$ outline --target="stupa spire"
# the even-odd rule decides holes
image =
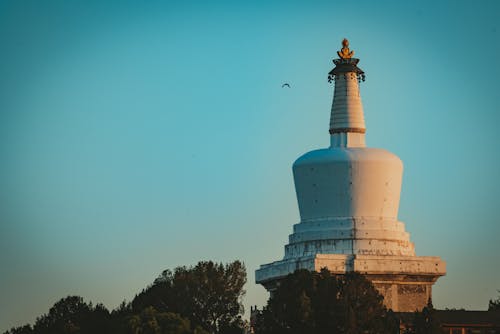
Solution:
[[[328,82],[335,81],[333,101],[331,111],[330,123],[331,147],[365,147],[365,134],[366,130],[362,104],[359,89],[359,82],[365,80],[365,73],[357,66],[359,59],[353,57],[354,51],[349,49],[349,41],[344,38],[342,42],[342,46],[341,50],[337,52],[339,59],[334,59],[335,68],[330,71],[328,77]]]

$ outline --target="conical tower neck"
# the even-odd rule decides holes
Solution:
[[[361,99],[359,89],[359,82],[364,81],[365,77],[364,72],[356,66],[360,59],[353,58],[354,51],[350,50],[348,41],[345,38],[342,43],[343,47],[337,53],[340,59],[334,59],[335,68],[329,74],[328,78],[329,82],[334,81],[334,94],[331,112],[330,123],[331,147],[365,147],[365,134],[366,130]]]

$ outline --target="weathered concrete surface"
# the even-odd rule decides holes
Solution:
[[[384,297],[384,304],[393,310],[399,312],[411,312],[422,309],[427,303],[432,294],[432,286],[437,279],[446,273],[446,264],[438,257],[353,255],[349,254],[318,254],[274,262],[260,267],[256,272],[256,281],[270,291],[274,290],[281,279],[298,269],[303,269],[320,271],[323,267],[336,274],[344,274],[352,271],[359,272],[369,279]]]

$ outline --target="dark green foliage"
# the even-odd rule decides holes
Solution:
[[[68,296],[55,303],[53,307],[49,310],[49,313],[38,318],[32,331],[37,334],[62,334],[77,333],[82,334],[89,333],[108,333],[110,328],[110,315],[107,309],[101,303],[94,307],[90,304],[85,303],[81,297],[75,296]]]
[[[241,332],[241,317],[243,310],[241,299],[244,293],[243,287],[246,282],[246,273],[244,265],[238,261],[225,265],[209,262],[199,262],[195,267],[178,267],[173,272],[169,270],[164,271],[160,277],[155,280],[154,284],[136,296],[132,302],[132,311],[136,312],[150,306],[162,312],[174,312],[190,320],[192,324],[204,328],[212,333],[228,333]]]
[[[438,334],[442,333],[440,324],[437,318],[435,310],[430,299],[427,306],[423,308],[421,312],[415,312],[414,316],[413,329],[411,332],[413,334]]]
[[[488,309],[489,311],[500,310],[500,290],[498,290],[499,295],[497,299],[495,300],[489,300],[489,305]]]
[[[48,312],[37,319],[33,327],[27,325],[10,329],[3,334],[109,334],[206,334],[210,333],[231,334],[239,334],[243,333],[242,309],[241,299],[244,293],[243,287],[246,282],[246,273],[244,265],[238,261],[225,265],[208,262],[200,262],[194,267],[178,267],[173,272],[166,270],[156,279],[152,285],[141,292],[131,303],[123,302],[111,313],[101,304],[94,305],[84,302],[81,296],[69,296],[56,302]]]
[[[150,306],[142,310],[139,314],[128,317],[124,322],[125,328],[125,333],[130,334],[134,334],[138,333],[145,334],[189,334],[193,333],[189,320],[183,318],[177,314],[166,312],[159,312]],[[199,329],[196,333],[207,333]]]
[[[111,312],[112,319],[113,318],[122,318],[133,314],[131,303],[124,300],[118,307]]]
[[[269,300],[267,306],[257,318],[256,333],[261,334],[271,333],[275,334],[316,333],[372,333],[397,333],[398,324],[392,313],[387,311],[383,305],[383,298],[372,285],[372,284],[361,275],[354,273],[338,276],[333,275],[325,269],[318,273],[305,270],[299,270],[285,278]]]
[[[32,327],[29,325],[23,325],[25,326],[16,327],[9,330],[4,333],[5,334],[30,334],[34,333]]]

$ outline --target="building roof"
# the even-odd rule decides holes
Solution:
[[[436,310],[436,315],[442,324],[443,325],[476,325],[485,326],[487,325],[496,327],[500,327],[500,310],[494,311],[478,311],[456,310]]]

